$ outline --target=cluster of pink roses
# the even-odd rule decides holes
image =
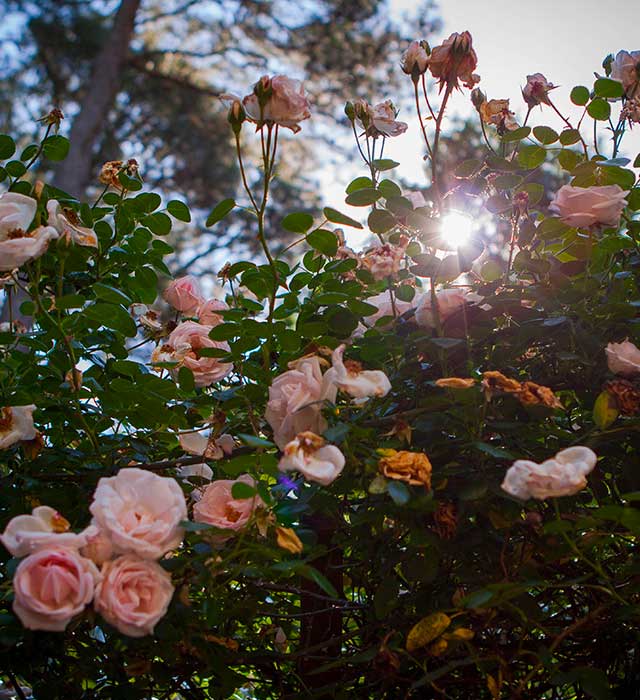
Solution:
[[[35,630],[61,631],[93,601],[93,607],[106,621],[127,636],[140,637],[152,633],[157,623],[166,613],[174,592],[170,576],[156,561],[181,544],[183,533],[180,523],[188,517],[183,491],[174,479],[137,468],[124,468],[115,476],[99,480],[90,508],[93,519],[91,525],[78,534],[69,531],[69,523],[56,511],[46,506],[37,506],[31,514],[14,517],[8,524],[0,539],[14,557],[24,557],[17,567],[13,580],[14,598],[13,609],[25,627]]]
[[[46,251],[50,241],[62,237],[69,243],[95,247],[98,245],[96,234],[91,229],[81,226],[74,212],[63,209],[57,200],[51,200],[47,203],[48,225],[40,225],[29,231],[37,210],[37,200],[19,193],[7,192],[0,195],[0,272],[9,272],[20,267],[28,261],[42,256]]]
[[[209,356],[202,350],[215,349],[229,351],[229,345],[225,342],[212,340],[209,336],[210,331],[216,326],[222,323],[223,319],[219,312],[228,308],[225,303],[216,299],[206,300],[201,293],[196,279],[191,276],[185,276],[172,282],[164,291],[163,296],[168,303],[189,319],[181,321],[163,343],[157,347],[152,356],[152,363],[172,363],[172,372],[175,376],[181,367],[187,367],[193,374],[195,387],[207,387],[229,375],[233,369],[233,364],[221,362],[219,358]]]

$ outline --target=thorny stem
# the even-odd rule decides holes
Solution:
[[[421,112],[418,90],[418,86],[417,82],[414,82],[414,91],[416,107],[419,121],[424,141],[428,152],[431,159],[433,160],[433,154],[429,140],[426,132],[426,128],[424,122]],[[425,99],[426,97],[426,89],[425,91]],[[424,81],[424,75],[423,77],[423,83]]]
[[[568,128],[578,131],[582,118],[581,119],[578,125],[578,129],[574,129],[571,123],[558,109],[547,95],[548,103],[554,111],[562,120]],[[588,160],[588,149],[583,137],[579,133],[580,141],[584,151],[585,156]]]

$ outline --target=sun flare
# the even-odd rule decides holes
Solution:
[[[473,227],[473,220],[468,216],[458,212],[450,212],[443,217],[442,228],[442,237],[445,242],[453,247],[457,248],[467,243],[471,235]]]

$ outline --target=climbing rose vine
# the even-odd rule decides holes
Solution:
[[[280,224],[296,238],[279,252],[266,215],[280,152],[303,132],[315,109],[301,82],[284,75],[261,77],[245,97],[223,96],[243,186],[238,198],[217,203],[206,219],[213,236],[231,210],[241,207],[255,217],[260,254],[204,276],[172,278],[165,259],[174,251],[164,239],[174,226],[190,227],[189,206],[144,189],[144,167],[131,160],[105,163],[93,202],[82,202],[33,175],[37,163],[64,160],[68,147],[57,109],[42,120],[45,131],[39,143],[16,145],[9,135],[0,135],[0,279],[11,317],[0,329],[1,588],[0,675],[17,697],[56,698],[512,698],[521,700],[635,697],[640,664],[636,538],[640,533],[640,442],[640,186],[635,173],[640,163],[623,155],[624,133],[639,122],[639,51],[607,57],[593,84],[564,91],[538,72],[523,77],[522,101],[486,96],[479,87],[481,64],[469,32],[460,32],[433,48],[418,39],[408,46],[400,67],[413,88],[418,134],[390,98],[354,96],[344,110],[363,172],[346,186],[348,214],[335,208],[289,213]],[[443,155],[442,124],[452,98],[472,101],[485,151],[451,169]],[[428,175],[421,191],[408,192],[392,178],[398,163],[383,156],[386,139],[421,138]],[[527,125],[533,115],[561,117],[563,129]],[[471,234],[457,236],[465,220]]]

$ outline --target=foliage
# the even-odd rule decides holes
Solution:
[[[88,506],[98,480],[132,464],[171,477],[181,467],[206,462],[217,480],[251,474],[256,483],[234,488],[234,498],[264,501],[247,526],[221,542],[218,529],[189,520],[183,546],[161,561],[176,586],[174,601],[153,635],[134,640],[117,632],[89,608],[61,633],[24,630],[12,611],[12,577],[18,562],[3,553],[1,657],[6,680],[28,682],[37,698],[375,698],[632,698],[639,673],[637,541],[640,531],[638,441],[640,399],[619,406],[613,388],[602,398],[603,385],[611,378],[604,349],[610,341],[639,340],[640,195],[635,173],[618,153],[626,121],[612,122],[611,159],[586,138],[620,106],[610,80],[570,93],[586,114],[559,134],[549,128],[506,130],[487,125],[485,154],[458,167],[456,206],[481,199],[487,212],[512,234],[501,258],[487,259],[478,240],[455,246],[447,239],[448,185],[438,174],[440,124],[453,81],[439,94],[425,86],[436,119],[422,121],[431,167],[430,202],[416,208],[393,180],[394,162],[383,158],[384,135],[366,135],[372,113],[364,106],[346,108],[367,170],[347,187],[348,202],[360,206],[377,238],[374,253],[347,250],[336,226],[360,229],[363,224],[333,209],[289,214],[281,225],[298,238],[294,263],[272,257],[267,203],[278,153],[279,123],[257,120],[259,134],[232,109],[230,116],[240,156],[248,141],[261,147],[262,188],[248,188],[241,204],[228,200],[213,207],[207,224],[218,227],[233,208],[243,206],[254,219],[266,262],[237,261],[220,272],[228,303],[209,336],[224,348],[204,348],[199,355],[234,364],[233,372],[210,387],[196,388],[196,376],[165,347],[180,314],[152,329],[141,305],[153,305],[171,248],[165,241],[176,219],[188,221],[189,209],[146,189],[140,176],[125,172],[90,205],[29,177],[35,158],[63,155],[64,136],[52,137],[15,154],[11,137],[0,137],[1,172],[10,191],[33,196],[39,204],[33,226],[45,225],[48,200],[58,199],[98,235],[98,248],[75,245],[63,236],[5,280],[7,292],[24,286],[36,325],[27,333],[12,323],[1,330],[0,406],[34,405],[39,439],[3,450],[0,496],[3,523],[41,503],[56,508],[77,532],[89,524]],[[264,413],[273,380],[303,355],[314,354],[322,364],[344,342],[352,360],[335,401],[323,402],[324,438],[344,454],[347,465],[331,485],[321,485],[278,470],[280,455]],[[566,447],[589,446],[600,458],[585,487],[566,497],[520,502],[499,487],[513,460],[542,462]],[[539,185],[558,162],[566,182],[581,188],[617,183],[627,195],[621,224],[573,227],[547,211]],[[236,437],[232,454],[185,456],[177,433],[204,426]],[[363,366],[387,374],[392,390],[354,402],[350,387]],[[448,290],[473,292],[450,313],[444,301]],[[390,296],[392,310],[371,324],[381,292]],[[205,479],[181,480],[187,500]],[[423,77],[413,74],[416,96]]]

